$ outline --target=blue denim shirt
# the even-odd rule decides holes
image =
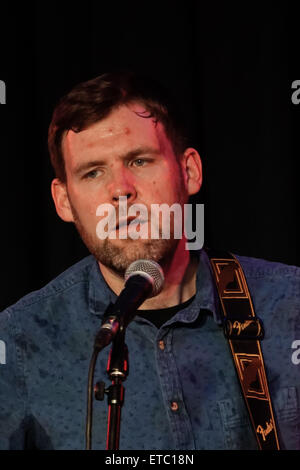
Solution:
[[[142,317],[136,317],[128,327],[126,337],[129,353],[129,375],[125,383],[125,401],[122,410],[120,449],[172,450],[207,449],[256,449],[257,446],[240,390],[229,347],[223,333],[217,308],[216,293],[206,252],[201,251],[197,279],[197,293],[192,303],[176,314],[159,329]],[[108,304],[117,298],[106,284],[95,259],[89,256],[70,268],[43,288],[26,296],[0,314],[0,449],[84,449],[88,369],[95,335],[101,324],[101,318]],[[282,449],[300,449],[300,268],[256,259],[238,256],[246,276],[257,316],[264,322],[265,336],[261,344],[277,423],[280,443]],[[94,401],[93,428],[93,449],[105,449],[108,407],[106,399],[102,402]],[[103,380],[110,386],[105,370],[110,346],[100,353],[96,366],[95,380]]]

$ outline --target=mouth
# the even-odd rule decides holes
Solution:
[[[147,221],[140,219],[132,216],[125,219],[118,221],[117,225],[116,226],[116,230],[118,230],[122,228],[123,227],[127,226],[131,223],[132,223],[135,225],[141,224]]]

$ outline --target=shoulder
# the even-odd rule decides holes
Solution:
[[[240,263],[245,275],[251,294],[266,298],[268,297],[270,303],[272,299],[285,300],[291,300],[294,302],[299,302],[300,294],[300,268],[293,265],[287,265],[283,263],[269,261],[262,259],[247,257],[238,255],[234,255]]]
[[[265,260],[263,259],[243,256],[235,254],[234,255],[240,263],[247,277],[247,278],[260,279],[270,280],[274,281],[278,280],[278,281],[287,279],[288,280],[293,279],[294,281],[299,283],[300,279],[300,267],[292,265],[288,265],[283,263]]]
[[[70,340],[72,348],[73,335],[79,335],[82,339],[82,324],[89,318],[87,314],[90,310],[91,279],[99,267],[93,256],[88,256],[66,270],[40,289],[26,295],[0,313],[0,344],[6,345],[6,356],[15,364],[20,364],[26,359],[30,360],[33,352],[37,358],[43,344],[52,358],[55,353],[59,355],[62,347],[67,351],[66,345]]]
[[[89,278],[89,274],[96,261],[92,255],[86,257],[67,269],[43,287],[26,295],[20,299],[14,304],[10,306],[5,310],[2,313],[6,312],[8,316],[14,311],[23,310],[36,304],[43,303],[52,299],[63,294],[68,290],[75,286],[79,286],[80,284],[87,283]]]
[[[247,283],[257,314],[275,320],[277,317],[278,323],[278,328],[286,323],[286,328],[295,330],[296,324],[299,320],[300,314],[300,268],[296,266],[254,258],[245,257],[245,256],[234,255],[239,261],[244,272]]]

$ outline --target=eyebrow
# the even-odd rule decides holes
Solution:
[[[152,147],[145,146],[143,147],[139,147],[124,154],[119,156],[119,159],[127,161],[129,161],[141,155],[146,154],[158,155],[161,153],[159,149],[152,148]],[[104,165],[108,162],[102,159],[97,159],[99,160],[92,160],[75,166],[74,171],[74,175],[78,175],[91,168],[95,166]]]

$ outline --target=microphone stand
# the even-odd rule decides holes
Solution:
[[[105,347],[113,341],[107,365],[107,373],[113,384],[106,390],[104,381],[97,382],[94,387],[94,395],[97,400],[103,400],[106,393],[108,396],[108,422],[106,450],[119,450],[121,411],[123,404],[125,391],[122,382],[126,380],[128,373],[128,349],[125,343],[125,336],[126,328],[133,319],[139,306],[144,302],[147,297],[157,295],[162,289],[164,278],[162,270],[156,262],[148,260],[141,260],[133,262],[126,271],[125,276],[126,281],[124,287],[112,308],[109,316],[104,318],[102,325],[95,339],[93,354],[90,362],[88,380],[87,418],[86,423],[86,450],[91,450],[92,424],[93,392],[93,380],[96,361],[98,353]]]
[[[125,343],[125,327],[118,332],[113,341],[107,364],[107,373],[112,383],[106,391],[104,382],[98,382],[95,387],[95,398],[98,400],[104,400],[104,393],[108,394],[108,414],[107,433],[106,450],[119,450],[120,429],[121,417],[121,411],[124,401],[124,396],[125,390],[122,382],[126,380],[128,373],[128,349]]]

